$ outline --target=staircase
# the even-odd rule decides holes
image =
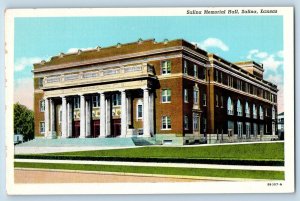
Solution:
[[[142,146],[153,145],[156,143],[155,142],[154,138],[153,138],[131,137],[133,138],[63,138],[55,139],[37,138],[27,142],[25,142],[21,144],[16,145],[16,147],[98,147],[96,146],[103,147],[125,147]]]

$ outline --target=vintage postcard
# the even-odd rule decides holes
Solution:
[[[215,7],[211,8],[112,8],[90,9],[7,9],[5,17],[5,31],[6,53],[5,59],[6,79],[6,101],[7,193],[11,195],[34,194],[151,194],[186,193],[294,193],[294,12],[292,7],[243,7]]]

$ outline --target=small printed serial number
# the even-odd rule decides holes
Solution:
[[[266,186],[271,186],[269,187],[274,186],[272,187],[278,186],[282,186],[282,183],[271,182],[266,184],[268,185]]]

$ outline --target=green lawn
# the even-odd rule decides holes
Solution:
[[[51,159],[70,160],[85,160],[114,161],[159,162],[197,163],[216,164],[245,165],[267,165],[284,166],[284,146],[283,142],[279,142],[275,143],[260,143],[250,144],[228,145],[206,146],[202,146],[192,147],[188,146],[180,147],[165,147],[161,146],[157,147],[151,146],[147,147],[131,148],[123,149],[101,150],[70,152],[46,154],[15,155],[15,158]]]
[[[52,169],[69,170],[99,171],[106,172],[119,172],[132,173],[153,174],[170,175],[193,176],[213,177],[230,178],[243,178],[275,180],[284,180],[284,172],[280,171],[267,171],[245,170],[238,170],[216,169],[194,168],[187,168],[165,167],[150,167],[130,166],[108,165],[95,165],[73,164],[64,164],[42,163],[33,163],[15,162],[15,167],[30,168]]]
[[[49,155],[79,156],[107,157],[125,157],[140,158],[138,157],[147,158],[145,157],[154,158],[211,158],[234,159],[251,159],[274,160],[274,159],[283,160],[284,158],[284,145],[281,141],[277,143],[266,143],[248,144],[230,145],[208,146],[204,146],[190,147],[186,146],[182,147],[145,147],[125,149],[104,150],[94,151],[88,151],[70,152],[60,153],[46,154]]]

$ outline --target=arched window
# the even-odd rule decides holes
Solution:
[[[259,109],[260,115],[260,119],[263,119],[263,115],[264,117],[263,113],[264,114],[262,106],[261,105]]]
[[[250,110],[248,102],[246,102],[245,105],[245,109],[246,117],[250,117]]]
[[[227,104],[227,111],[228,115],[233,115],[234,109],[232,101],[230,97],[228,97]]]
[[[256,106],[257,105],[253,104],[253,118],[256,119],[257,119],[257,111]]]
[[[240,100],[238,98],[237,105],[237,114],[238,116],[242,116],[243,114],[242,110],[243,112],[242,107]]]

